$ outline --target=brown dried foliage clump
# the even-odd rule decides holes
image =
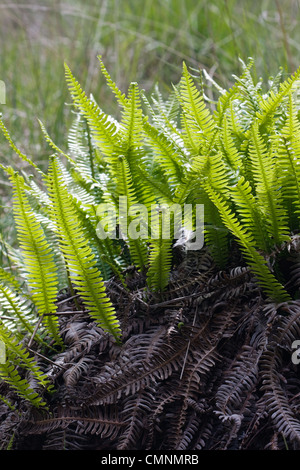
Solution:
[[[38,410],[20,399],[6,384],[1,384],[0,394],[17,406],[13,409],[4,403],[0,405],[0,441],[3,448],[10,446],[14,449],[178,450],[271,449],[300,449],[299,366],[292,362],[292,342],[300,337],[300,300],[277,305],[268,301],[238,254],[226,270],[220,272],[205,249],[198,253],[191,252],[173,268],[170,285],[163,295],[151,294],[146,287],[145,276],[134,268],[126,270],[127,291],[115,278],[106,283],[107,291],[117,310],[123,329],[122,346],[116,343],[84,313],[74,313],[79,306],[67,291],[58,298],[61,333],[67,348],[49,360],[37,355],[39,364],[53,381],[56,392],[45,397],[49,410]]]

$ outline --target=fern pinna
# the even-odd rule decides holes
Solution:
[[[68,149],[58,149],[41,122],[42,132],[54,153],[50,157],[47,171],[43,171],[28,157],[16,148],[2,120],[0,126],[10,146],[36,176],[0,165],[10,178],[13,191],[13,208],[19,248],[11,247],[6,241],[7,265],[0,270],[0,297],[1,307],[0,338],[7,347],[7,360],[0,368],[1,378],[35,407],[44,406],[47,400],[53,371],[45,374],[39,363],[49,355],[49,364],[56,361],[55,354],[64,355],[71,333],[66,333],[64,302],[59,300],[67,292],[74,300],[72,314],[88,318],[90,335],[84,344],[89,348],[95,336],[111,346],[126,366],[123,376],[110,364],[99,379],[100,384],[106,383],[101,392],[96,384],[87,401],[93,406],[97,405],[106,389],[109,403],[125,391],[125,396],[135,390],[142,407],[149,408],[149,390],[144,388],[154,386],[153,378],[176,380],[180,360],[185,361],[180,375],[183,381],[178,390],[183,405],[172,419],[177,430],[187,420],[198,421],[186,411],[193,402],[197,377],[215,364],[219,357],[217,343],[210,350],[209,341],[201,343],[199,329],[206,328],[197,318],[199,304],[210,313],[222,310],[221,303],[211,309],[207,305],[220,291],[205,289],[205,282],[214,287],[228,278],[238,284],[234,263],[237,258],[240,264],[237,270],[243,280],[248,270],[256,281],[245,281],[245,293],[249,287],[270,305],[294,305],[299,295],[297,241],[300,207],[300,134],[298,93],[300,69],[285,81],[278,75],[263,93],[261,83],[255,83],[251,75],[252,61],[243,65],[243,73],[227,91],[215,86],[219,96],[212,107],[198,83],[198,74],[192,75],[184,63],[181,78],[166,100],[157,88],[150,101],[135,83],[131,83],[127,93],[123,93],[113,81],[99,57],[102,74],[120,108],[119,120],[107,114],[92,96],[87,96],[67,65],[65,72],[74,107],[75,119],[67,141]],[[179,285],[180,296],[176,297],[177,266],[183,269],[190,257],[188,240],[175,241],[179,233],[194,236],[198,227],[194,214],[187,232],[182,215],[185,204],[204,206],[204,251],[213,263],[190,271],[196,276],[191,299],[197,299],[192,319],[175,309],[185,297],[185,287]],[[149,366],[154,375],[150,377],[140,359],[131,367],[127,364],[126,341],[141,328],[130,321],[133,310],[145,316],[145,323],[154,309],[156,313],[145,337],[136,339],[142,350],[153,361]],[[128,399],[124,405],[125,423],[115,425],[130,431],[120,439],[124,448],[136,438],[139,413],[135,408],[136,423],[131,422],[129,410],[136,405]],[[262,360],[268,386],[268,404],[278,388],[270,371],[270,349],[256,355],[252,362]],[[61,371],[67,384],[76,383],[81,374],[93,369],[93,358],[83,358],[70,372]],[[227,382],[217,393],[220,420],[231,420],[225,398],[230,388]],[[170,217],[171,228],[167,236],[163,229],[163,217],[172,207],[179,207],[181,219],[175,228],[175,215]],[[163,401],[155,404],[154,416],[160,416],[161,410],[178,401],[162,387]],[[155,332],[160,310],[166,303],[171,316],[170,324]],[[185,435],[170,436],[170,442],[187,443],[192,429],[187,427]],[[233,359],[238,366],[250,348],[248,344],[240,346],[241,359]],[[236,312],[223,292],[224,305],[239,318],[240,306]],[[170,346],[164,352],[171,355],[163,362],[160,337]],[[279,401],[276,401],[277,422],[281,427],[283,419]],[[115,215],[105,226],[105,206]],[[123,304],[125,315],[120,314],[121,294],[127,298],[129,306]],[[235,299],[241,288],[232,286],[229,292]],[[234,383],[239,381],[235,371],[227,371]],[[73,353],[84,354],[81,341]],[[145,344],[159,338],[157,348]],[[179,245],[181,258],[183,265],[175,257]],[[67,386],[66,396],[72,401],[74,397]],[[215,278],[211,277],[213,268],[221,270]],[[64,413],[58,412],[60,424],[66,417]],[[249,381],[250,388],[257,376],[253,373]],[[98,410],[99,423],[106,419]],[[131,289],[138,291],[129,301]],[[134,376],[132,385],[128,385],[130,374]],[[219,338],[224,328],[218,324]],[[153,420],[150,435],[155,433]],[[213,324],[211,334],[216,341]],[[119,385],[118,375],[125,381]],[[168,316],[164,312],[162,325]],[[287,425],[286,435],[292,434]],[[221,274],[230,268],[230,274]]]

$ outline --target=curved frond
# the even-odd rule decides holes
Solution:
[[[234,174],[238,173],[242,165],[242,159],[241,154],[238,149],[234,141],[232,134],[232,130],[230,127],[230,122],[226,114],[222,122],[222,128],[220,134],[221,147],[224,158],[227,164],[232,170]]]
[[[136,196],[131,174],[128,163],[126,158],[120,156],[118,160],[118,165],[117,192],[119,196],[119,210],[118,214],[119,218],[120,229],[125,239],[128,243],[131,255],[134,262],[139,268],[143,269],[147,263],[147,247],[145,242],[145,238],[148,238],[148,212],[146,208],[147,214],[147,219],[141,214],[139,225],[140,227],[141,235],[143,233],[147,236],[133,236],[129,233],[131,224],[133,223],[134,218],[130,215],[130,211],[136,207],[138,209],[139,202]]]
[[[173,227],[170,227],[170,236],[168,237],[164,237],[169,234],[163,232],[164,231],[162,211],[158,211],[151,220],[151,230],[156,233],[157,238],[153,238],[150,243],[149,266],[147,274],[147,283],[151,290],[162,292],[168,284],[171,267],[172,255]]]
[[[19,150],[14,143],[9,133],[2,120],[0,118],[0,128],[4,136],[8,142],[11,147],[20,158],[31,166],[39,173],[43,176],[44,175],[43,173],[33,161]]]
[[[28,304],[28,300],[21,297],[14,292],[10,287],[6,285],[1,280],[0,285],[0,317],[4,325],[8,328],[18,336],[20,332],[25,333],[25,332],[33,334],[34,329],[34,325],[36,318]],[[38,336],[35,338],[38,340]]]
[[[0,377],[6,381],[11,387],[17,391],[20,396],[30,401],[34,407],[46,406],[45,402],[38,392],[32,388],[27,380],[21,377],[18,371],[18,368],[23,367],[29,372],[37,385],[44,391],[46,387],[49,391],[53,388],[47,376],[39,368],[34,358],[29,355],[24,346],[20,344],[18,337],[15,337],[0,321],[0,340],[5,344],[6,356],[6,360],[4,363],[0,363]]]
[[[98,54],[98,59],[100,63],[101,71],[106,80],[107,83],[110,88],[117,98],[118,101],[121,106],[125,106],[127,101],[126,95],[120,91],[116,84],[112,79],[105,66],[103,61],[100,54],[99,56]]]
[[[56,301],[58,290],[58,279],[57,272],[52,253],[52,249],[47,240],[44,232],[40,224],[36,218],[29,204],[25,191],[25,184],[23,178],[16,173],[11,179],[13,184],[14,206],[14,217],[16,225],[19,244],[23,255],[25,275],[26,275],[28,286],[39,315],[49,314],[53,314],[57,311]],[[47,330],[59,344],[61,342],[58,331],[57,317],[48,315],[44,320]]]
[[[211,199],[218,209],[221,217],[224,223],[237,239],[241,247],[245,257],[252,270],[257,277],[259,283],[267,294],[274,300],[279,301],[277,302],[288,300],[291,298],[284,288],[271,272],[263,256],[257,251],[253,237],[240,223],[232,212],[223,196],[219,194],[213,189],[209,185],[205,184],[205,189]]]
[[[184,130],[184,135],[183,137],[188,148],[197,154],[203,152],[211,146],[217,132],[214,119],[206,106],[203,96],[196,87],[190,74],[185,64],[183,64],[183,72],[181,81],[180,81],[178,94],[179,100],[182,107],[182,118],[183,116],[182,126]]]
[[[60,240],[60,247],[65,259],[68,269],[70,277],[76,288],[79,292],[84,303],[89,310],[90,316],[98,322],[102,327],[113,335],[117,340],[120,336],[120,327],[113,307],[105,292],[105,287],[99,270],[95,266],[95,258],[89,245],[88,240],[85,239],[83,231],[73,206],[72,199],[66,188],[59,167],[55,158],[53,158],[49,166],[48,185],[49,193],[52,200],[52,218],[56,225],[56,229]]]
[[[281,203],[281,197],[277,180],[277,176],[275,168],[275,163],[272,154],[267,148],[265,143],[259,132],[258,122],[255,122],[252,127],[249,154],[252,166],[253,175],[256,186],[255,189],[257,198],[257,202],[264,213],[266,222],[271,238],[272,236],[275,245],[287,239],[289,229],[287,225],[286,213]]]
[[[255,197],[253,194],[253,190],[249,182],[242,176],[235,187],[232,188],[231,197],[237,206],[237,210],[241,217],[241,222],[253,236],[258,248],[262,250],[266,253],[270,250],[270,240],[265,225],[264,216],[260,208],[257,204]]]
[[[281,192],[289,213],[289,220],[291,221],[292,227],[290,228],[299,228],[300,204],[300,124],[295,104],[291,92],[289,98],[288,111],[285,123],[281,130],[281,140],[278,147],[277,173],[279,181],[281,185]]]
[[[122,110],[122,118],[120,122],[119,135],[120,141],[119,145],[129,153],[126,153],[128,159],[130,159],[130,151],[141,146],[143,142],[143,136],[144,132],[143,127],[143,113],[141,107],[140,94],[138,84],[133,81],[130,85],[128,92],[128,96]]]
[[[182,155],[174,145],[172,141],[168,137],[166,134],[153,126],[148,122],[144,122],[144,128],[148,139],[151,145],[154,160],[159,164],[168,177],[170,186],[176,185],[180,183],[183,177],[184,173],[184,168],[183,164],[184,160]]]
[[[77,80],[74,77],[69,67],[65,64],[66,78],[75,105],[85,117],[90,126],[91,132],[98,146],[105,156],[109,156],[112,154],[116,141],[115,135],[117,130],[115,124],[97,105],[92,99],[88,99]]]
[[[257,113],[257,117],[259,122],[259,127],[265,127],[273,118],[275,112],[277,108],[282,102],[283,98],[287,96],[290,91],[291,91],[294,84],[299,79],[300,75],[300,66],[297,71],[290,77],[282,83],[280,84],[279,91],[275,92],[271,89],[266,99],[265,99],[260,102],[260,106],[261,110]]]

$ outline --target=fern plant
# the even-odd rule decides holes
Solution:
[[[13,187],[14,212],[19,249],[7,246],[9,264],[0,272],[1,328],[3,339],[9,349],[14,350],[7,328],[23,343],[36,344],[40,354],[53,354],[65,347],[60,331],[59,295],[66,289],[77,299],[76,311],[87,311],[91,319],[121,346],[122,342],[122,324],[106,291],[106,282],[114,276],[126,291],[130,285],[127,270],[133,266],[146,278],[145,296],[168,293],[173,260],[173,250],[178,231],[172,226],[167,238],[162,229],[162,210],[163,206],[204,204],[204,242],[219,269],[228,266],[233,245],[238,242],[245,263],[250,268],[267,300],[278,302],[291,301],[296,294],[288,288],[287,272],[282,267],[280,253],[289,246],[292,236],[299,230],[300,196],[300,129],[297,93],[300,77],[300,68],[289,78],[281,83],[278,76],[264,93],[260,83],[255,84],[251,76],[252,61],[244,65],[244,71],[229,91],[216,87],[219,94],[213,109],[198,83],[199,75],[193,76],[184,63],[181,81],[174,88],[165,101],[158,89],[151,102],[134,82],[130,85],[126,95],[114,83],[99,56],[101,71],[120,108],[120,118],[116,119],[103,111],[93,96],[87,96],[67,65],[64,70],[74,106],[75,120],[68,138],[68,149],[62,150],[52,140],[42,122],[41,129],[52,151],[47,171],[43,172],[32,160],[17,149],[4,124],[0,122],[1,129],[10,146],[36,176],[0,165],[8,175]],[[47,385],[34,357],[26,358],[22,350],[15,349],[9,362],[0,368],[1,376],[35,406],[43,403],[29,391],[30,382],[20,380],[17,370],[19,358],[25,369],[34,374],[43,388]],[[111,237],[109,231],[99,238],[99,226],[102,222],[99,205],[109,205],[116,216],[115,236]],[[192,232],[198,227],[193,216]],[[183,219],[178,229],[185,229]],[[9,273],[10,263],[14,266],[13,272]],[[188,242],[183,245],[188,253]]]

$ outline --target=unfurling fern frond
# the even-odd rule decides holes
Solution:
[[[60,247],[65,259],[70,278],[76,288],[80,294],[85,305],[89,310],[90,316],[98,322],[100,326],[110,333],[118,340],[120,336],[120,327],[113,307],[106,294],[101,274],[95,266],[95,258],[89,245],[88,241],[84,236],[82,228],[78,219],[74,214],[74,208],[72,199],[66,188],[56,158],[52,158],[49,169],[47,181],[49,191],[52,201],[52,218],[56,226],[57,233],[60,240]]]

